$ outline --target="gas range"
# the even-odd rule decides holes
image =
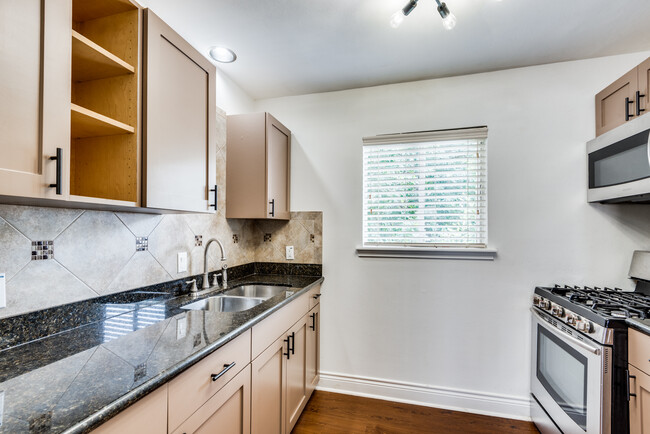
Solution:
[[[616,288],[561,285],[556,285],[552,287],[536,287],[533,301],[533,305],[573,329],[602,344],[613,345],[612,329],[626,329],[625,318],[637,318],[641,319],[650,318],[650,297],[644,293],[626,291]]]

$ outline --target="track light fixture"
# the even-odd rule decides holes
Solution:
[[[435,0],[438,6],[437,9],[442,18],[444,29],[450,30],[455,27],[457,20],[455,16],[449,9],[445,3],[439,0]],[[418,0],[410,0],[404,7],[393,14],[390,20],[390,24],[393,28],[397,28],[403,21],[405,16],[408,16],[415,8],[417,6]]]

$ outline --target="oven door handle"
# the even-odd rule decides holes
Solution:
[[[601,354],[601,349],[597,347],[592,346],[587,343],[562,332],[551,326],[552,327],[544,327],[559,338],[565,340],[582,348],[598,356]],[[535,309],[531,307],[530,309],[534,316],[536,316],[543,325],[546,321]]]

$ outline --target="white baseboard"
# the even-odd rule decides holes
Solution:
[[[347,394],[385,400],[466,412],[506,418],[530,421],[530,399],[526,397],[519,397],[455,389],[412,383],[400,382],[388,380],[326,372],[321,372],[318,390]]]

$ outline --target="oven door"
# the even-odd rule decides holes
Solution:
[[[583,434],[610,433],[611,364],[610,349],[580,335],[552,317],[533,308],[532,329],[532,358],[531,391],[557,427],[565,434]]]

